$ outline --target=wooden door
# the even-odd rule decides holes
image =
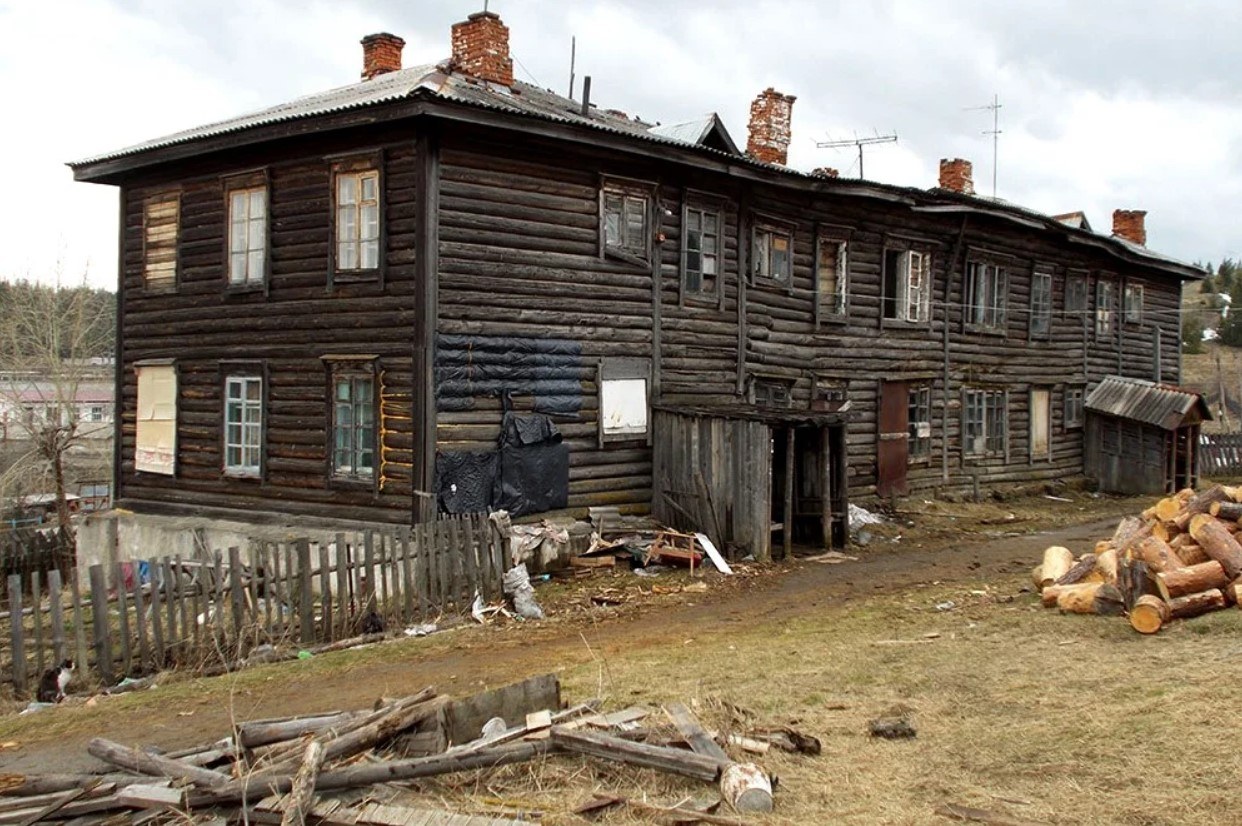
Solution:
[[[1048,388],[1033,388],[1030,392],[1030,457],[1032,461],[1050,457],[1050,411],[1051,395]]]
[[[885,381],[880,384],[880,396],[878,422],[877,473],[877,495],[884,497],[907,494],[909,392],[907,383]]]

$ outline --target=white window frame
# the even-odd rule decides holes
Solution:
[[[988,260],[972,260],[967,264],[968,324],[975,329],[989,331],[1004,331],[1007,319],[1008,273],[1004,266]]]
[[[1127,281],[1124,288],[1124,314],[1123,319],[1126,324],[1142,324],[1144,297],[1144,284]]]
[[[225,378],[224,387],[223,455],[223,470],[226,475],[239,477],[256,478],[262,476],[264,447],[264,382],[262,376],[254,374],[230,374]],[[257,388],[257,399],[251,399],[248,391],[251,386]]]
[[[1108,279],[1099,279],[1096,285],[1095,308],[1095,335],[1097,340],[1111,338],[1115,333],[1117,318],[1117,285],[1115,281]]]
[[[266,185],[232,187],[228,191],[228,280],[231,287],[261,286],[266,280],[268,256],[268,226],[269,216],[268,189]]]
[[[134,457],[134,468],[136,472],[170,475],[176,475],[178,380],[175,365],[167,362],[140,364],[135,366],[137,394]]]
[[[1053,273],[1047,270],[1037,269],[1032,272],[1031,290],[1030,321],[1030,337],[1035,338],[1044,338],[1049,337],[1051,330],[1053,283]],[[1043,289],[1039,288],[1040,283],[1045,285]]]
[[[380,270],[383,252],[380,248],[383,221],[382,208],[382,184],[379,170],[371,165],[366,168],[336,170],[334,178],[334,247],[336,271],[343,273],[367,273]],[[348,199],[345,187],[352,182],[353,200]],[[373,188],[373,197],[365,197],[365,190],[369,183]],[[346,218],[352,210],[353,217],[352,229]],[[372,210],[374,221],[366,219],[367,210]]]
[[[895,253],[897,269],[893,279],[896,286],[896,296],[883,295],[882,318],[891,321],[924,324],[929,322],[933,275],[931,253],[923,250],[886,248],[884,254],[884,266],[888,267],[890,254]],[[894,315],[884,315],[890,305],[894,308]],[[887,272],[881,277],[888,282]]]

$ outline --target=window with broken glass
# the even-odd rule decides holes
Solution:
[[[965,393],[963,409],[963,442],[964,452],[968,455],[998,454],[1004,452],[1007,427],[1006,393],[999,390],[968,389]]]
[[[756,223],[753,229],[752,236],[751,264],[752,276],[769,279],[788,285],[791,281],[793,250],[792,232],[788,229]]]
[[[651,197],[648,192],[635,187],[624,187],[606,184],[601,192],[601,214],[602,253],[630,260],[636,263],[646,263],[650,258],[650,211]]]
[[[715,296],[717,292],[721,250],[721,217],[718,211],[688,206],[685,211],[685,225],[683,237],[684,287],[686,294],[693,296]]]
[[[882,306],[883,318],[911,322],[927,322],[930,318],[931,277],[931,257],[929,253],[912,250],[889,249],[885,251]]]
[[[1101,280],[1096,284],[1095,325],[1096,339],[1107,339],[1112,335],[1115,328],[1116,300],[1116,284],[1110,281]]]
[[[816,276],[818,299],[823,313],[830,316],[845,316],[848,288],[847,245],[845,240],[821,236],[817,241]]]
[[[1008,284],[1006,270],[997,264],[983,261],[973,261],[968,264],[967,281],[969,312],[969,321],[972,326],[992,331],[1003,331],[1006,319]]]

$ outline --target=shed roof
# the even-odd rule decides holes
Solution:
[[[1137,379],[1109,375],[1088,396],[1084,404],[1085,410],[1153,425],[1166,430],[1174,430],[1183,425],[1211,419],[1211,414],[1205,399],[1198,393],[1178,387]]]

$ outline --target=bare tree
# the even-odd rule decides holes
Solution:
[[[81,391],[89,382],[98,383],[111,354],[111,307],[90,287],[54,288],[23,282],[5,285],[0,294],[0,402],[3,413],[5,441],[24,445],[0,481],[28,480],[20,486],[28,489],[30,479],[44,477],[51,485],[61,529],[73,537],[66,481],[66,455],[83,440],[85,403]]]

